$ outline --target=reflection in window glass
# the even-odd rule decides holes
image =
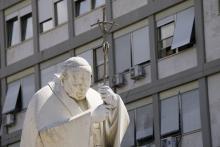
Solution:
[[[21,29],[22,27],[21,33],[22,41],[30,38],[33,36],[33,31],[32,18],[32,14],[27,14],[29,15],[26,15],[21,18]]]
[[[153,109],[152,104],[148,105],[147,105],[136,109],[136,137],[139,144],[138,145],[140,145],[142,143],[144,143],[145,139],[152,137],[153,133]]]
[[[41,32],[45,32],[52,29],[53,27],[53,23],[52,19],[49,19],[45,21],[40,24],[40,28]]]
[[[183,131],[184,133],[192,131],[198,129],[200,129],[201,125],[200,114],[199,94],[198,90],[193,90],[195,91],[190,91],[182,94],[181,99],[182,97],[182,109]]]
[[[179,131],[179,106],[178,97],[176,96],[161,101],[161,135],[165,135]]]
[[[57,1],[59,2],[55,3],[56,17],[56,21],[58,22],[56,22],[58,25],[63,23],[67,22],[68,18],[67,11],[67,2],[63,0],[61,1]]]
[[[96,8],[100,6],[105,4],[105,0],[94,0],[94,8]]]
[[[8,45],[9,47],[19,43],[20,41],[19,29],[19,25],[17,17],[16,17],[12,19],[7,21],[7,35]]]
[[[90,3],[91,5],[90,0],[78,0],[76,3],[76,16],[78,16],[90,11],[91,7],[90,5]]]

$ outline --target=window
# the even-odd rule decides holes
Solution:
[[[116,73],[120,73],[125,71],[129,69],[130,67],[138,64],[142,64],[150,60],[150,56],[149,37],[149,29],[148,27],[144,27],[144,28],[139,29],[132,32],[123,36],[119,37],[115,39],[115,51],[116,69]]]
[[[56,18],[56,25],[59,25],[64,23],[67,22],[68,18],[66,17],[68,17],[67,12],[67,5],[66,1],[62,0],[55,3],[55,10],[56,16],[55,14]]]
[[[158,54],[158,58],[162,58],[178,52],[184,50],[182,49],[188,48],[193,45],[195,41],[194,22],[194,8],[192,7],[176,14],[175,16],[171,16],[159,21],[158,21],[157,25],[158,29],[158,50],[159,48]]]
[[[178,131],[179,131],[179,107],[178,96],[174,96],[174,97],[169,98],[161,101],[161,135],[163,136],[174,133]]]
[[[98,81],[103,79],[104,77],[104,55],[103,48],[97,48],[99,49],[95,49],[95,65],[96,63],[95,69],[96,75],[95,80]],[[105,68],[108,70],[108,66]],[[106,72],[108,73],[108,71]]]
[[[30,75],[16,81],[9,84],[8,83],[8,87],[7,91],[4,105],[3,109],[3,113],[5,114],[10,113],[15,111],[19,111],[22,109],[28,108],[27,107],[32,97],[35,92],[35,82],[34,75]]]
[[[151,141],[153,137],[153,109],[152,104],[144,106],[136,109],[136,138],[138,146],[146,144],[149,140]]]
[[[105,0],[93,0],[93,8],[96,8],[105,4]]]
[[[23,109],[27,108],[30,101],[32,97],[35,92],[35,80],[34,75],[30,75],[26,77],[24,77],[21,81],[21,88],[22,104],[22,109]]]
[[[16,109],[17,104],[18,106],[18,99],[20,92],[20,81],[15,81],[17,82],[14,82],[8,85],[8,88],[4,104],[2,112],[4,114],[10,113],[15,111]]]
[[[128,111],[130,119],[130,123],[123,139],[122,143],[122,147],[129,147],[144,146],[148,145],[153,146],[152,142],[153,140],[153,109],[152,104],[148,104],[138,108]]]
[[[40,31],[41,33],[44,32],[51,30],[53,27],[53,22],[51,18],[45,21],[40,24]]]
[[[19,29],[18,17],[14,17],[16,18],[13,18],[7,21],[7,41],[8,47],[12,46],[19,43],[20,42],[20,38]]]
[[[116,72],[119,73],[120,73],[126,70],[131,67],[131,51],[130,38],[130,34],[128,34],[123,36],[119,38],[116,38],[115,41],[115,52],[116,68]]]
[[[194,90],[182,94],[181,96],[182,102],[182,108],[183,132],[184,133],[199,129],[201,128],[200,113],[200,107],[199,94],[198,90]]]
[[[172,97],[164,100],[161,100],[161,135],[164,136],[171,135],[174,133],[187,133],[201,128],[200,111],[199,94],[198,90],[192,90]]]
[[[170,55],[174,53],[174,50],[171,50],[172,40],[173,40],[174,26],[174,22],[170,22],[170,23],[164,25],[160,27],[159,28],[159,49],[160,47],[159,58],[160,58]]]
[[[76,12],[76,16],[79,16],[88,12],[92,10],[90,9],[94,9],[101,6],[105,4],[105,0],[74,0],[76,1],[75,4]]]
[[[134,133],[135,127],[135,111],[133,110],[132,110],[128,111],[128,112],[130,120],[130,122],[124,137],[121,144],[122,147],[135,147],[135,131]]]
[[[23,41],[32,37],[33,35],[33,28],[32,19],[32,15],[31,13],[22,17],[21,18],[21,33],[22,41]]]
[[[75,6],[76,10],[76,16],[78,16],[88,12],[91,10],[91,1],[89,0],[79,0],[75,2],[76,8]]]

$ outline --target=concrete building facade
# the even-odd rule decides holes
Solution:
[[[108,56],[108,80],[110,85],[122,98],[128,110],[131,122],[122,143],[122,147],[140,146],[151,147],[220,147],[220,44],[220,0],[214,0],[97,0],[0,0],[0,61],[1,113],[1,147],[19,147],[25,112],[32,95],[52,79],[52,75],[60,70],[60,63],[69,57],[76,56],[84,57],[93,66],[93,76],[92,87],[96,89],[102,83],[104,66],[102,47],[102,34],[97,26],[91,27],[98,20],[102,20],[104,13],[107,21],[113,21],[119,24],[112,29],[107,39],[110,44],[110,48]]]

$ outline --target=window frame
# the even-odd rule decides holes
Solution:
[[[32,13],[29,13],[25,15],[20,18],[21,22],[21,26],[20,24],[21,28],[21,41],[24,41],[29,39],[33,37],[33,20]],[[32,35],[30,37],[26,38],[26,33],[27,29],[26,31],[27,27],[27,22],[30,17],[32,21],[31,28],[32,26]],[[26,24],[24,23],[26,20]],[[25,28],[24,26],[25,24]]]
[[[21,41],[21,35],[20,30],[18,30],[17,31],[18,35],[19,39],[18,37],[18,42],[17,42],[14,44],[12,44],[13,36],[13,27],[15,22],[19,23],[17,24],[19,28],[20,29],[19,18],[19,16],[14,16],[16,17],[13,17],[5,21],[6,27],[7,44],[7,46],[8,48],[16,45],[20,43]],[[11,24],[12,23],[14,24]]]
[[[75,17],[78,17],[86,14],[93,10],[92,8],[92,4],[91,0],[78,0],[76,1],[75,2]],[[90,9],[86,11],[81,14],[80,13],[80,7],[82,6],[80,6],[83,1],[88,1],[88,6],[89,4],[88,9]]]
[[[54,3],[54,15],[55,17],[54,18],[55,22],[55,26],[58,26],[66,23],[67,21],[68,23],[68,16],[68,12],[66,12],[67,16],[66,15],[67,19],[67,20],[66,20],[63,22],[59,23],[58,19],[59,21],[58,14],[58,4],[64,2],[62,3],[67,3],[67,1],[63,0],[59,0],[55,2]],[[66,5],[67,7],[67,4]]]
[[[54,22],[52,18],[50,18],[40,23],[40,33],[44,33],[49,31],[53,29],[54,29]],[[52,24],[50,28],[44,31],[43,26],[44,23],[50,22],[50,20]]]

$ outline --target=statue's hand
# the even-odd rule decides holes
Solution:
[[[117,96],[109,86],[103,86],[99,88],[99,91],[101,96],[103,100],[105,105],[106,105],[107,108],[112,109],[116,108],[118,103],[118,98]]]
[[[91,115],[92,117],[92,122],[98,123],[103,121],[107,119],[110,113],[110,110],[106,108],[106,106],[102,104],[103,105],[100,105],[96,108],[95,109],[92,113]]]

